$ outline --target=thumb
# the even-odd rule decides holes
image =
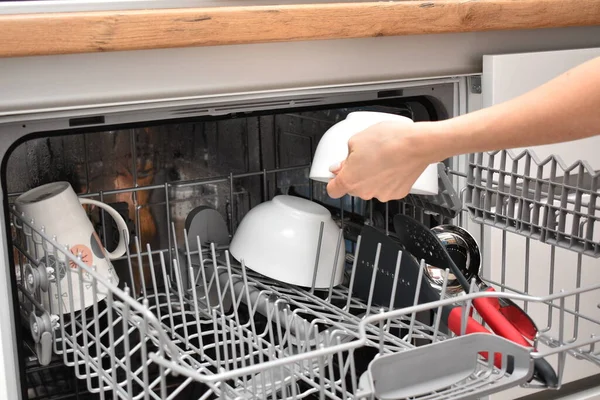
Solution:
[[[348,190],[343,180],[341,173],[335,177],[331,180],[329,182],[327,186],[327,190],[328,194],[331,198],[336,199],[340,198],[347,194]]]

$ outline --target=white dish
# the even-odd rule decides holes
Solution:
[[[334,287],[342,282],[345,257],[343,238],[336,256],[341,230],[333,220],[329,211],[324,207],[308,200],[292,196],[282,195],[276,197],[271,201],[265,202],[251,209],[241,222],[232,239],[230,246],[230,252],[239,262],[243,261],[248,268],[270,278],[290,284],[306,287],[312,287],[321,221],[324,223],[315,284],[316,289],[329,288],[335,271],[335,276],[333,281]]]
[[[395,121],[407,124],[411,124],[414,122],[409,118],[393,114],[378,112],[359,111],[348,114],[345,120],[338,122],[325,133],[319,142],[314,156],[309,175],[310,179],[326,183],[334,178],[334,174],[330,172],[330,167],[341,162],[347,158],[348,154],[348,142],[351,137],[377,123],[388,121]],[[419,177],[411,188],[410,193],[422,195],[437,195],[439,190],[438,185],[438,175],[437,164],[430,164]]]

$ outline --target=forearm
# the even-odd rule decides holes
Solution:
[[[570,141],[600,134],[600,58],[596,58],[571,70],[549,82],[515,99],[484,109],[448,120],[432,124],[432,133],[428,141],[433,148],[431,150],[438,161],[454,155],[477,152],[524,147]]]

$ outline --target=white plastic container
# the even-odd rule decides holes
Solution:
[[[377,112],[360,111],[348,114],[346,119],[337,123],[327,131],[319,142],[316,150],[309,175],[310,179],[326,183],[334,178],[334,174],[330,172],[330,167],[343,161],[348,157],[348,141],[354,135],[380,122],[393,121],[409,124],[414,122],[409,118],[393,114]],[[428,195],[437,195],[439,190],[438,185],[438,173],[437,164],[430,164],[415,182],[410,191],[411,194]]]

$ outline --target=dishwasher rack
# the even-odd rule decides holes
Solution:
[[[468,158],[468,180],[466,190],[466,207],[475,221],[499,228],[555,246],[567,249],[596,258],[600,258],[600,172],[595,171],[586,161],[580,161],[568,166],[558,156],[551,156],[541,161],[532,151],[526,150],[519,153],[507,150],[493,152],[472,154]]]
[[[134,236],[133,241],[135,252],[126,254],[130,270],[149,271],[154,288],[165,287],[163,291],[149,290],[145,287],[120,289],[112,282],[99,279],[99,275],[34,222],[12,210],[13,242],[19,256],[21,311],[30,320],[40,360],[48,359],[50,352],[60,355],[66,365],[73,367],[78,378],[102,398],[145,399],[173,399],[194,383],[200,383],[204,389],[196,398],[260,399],[267,398],[311,398],[330,399],[395,398],[438,399],[475,398],[531,381],[533,358],[560,354],[559,377],[564,367],[564,357],[570,352],[600,365],[600,355],[594,346],[598,338],[571,343],[565,339],[565,315],[576,313],[566,306],[570,300],[585,293],[600,293],[600,285],[541,297],[534,297],[521,294],[476,292],[449,297],[444,295],[448,277],[447,270],[440,300],[397,310],[371,305],[372,289],[366,302],[352,296],[353,278],[360,249],[360,236],[345,285],[322,291],[285,285],[261,276],[232,260],[226,248],[201,246],[201,238],[195,238],[199,251],[190,251],[190,244],[186,239],[183,252],[153,251],[149,245],[144,250]],[[440,324],[439,311],[443,305],[461,304],[466,316],[473,298],[491,296],[543,304],[558,311],[557,337],[541,331],[539,340],[552,345],[548,350],[533,352],[496,336],[483,334],[451,337]],[[58,310],[44,310],[40,298],[67,291],[66,299],[72,299],[73,285],[90,285],[96,293],[102,291],[108,294],[105,300],[95,302],[83,312],[64,312],[60,304]],[[500,369],[479,355],[484,353],[502,355],[504,363]],[[76,265],[63,279],[56,279],[58,269]],[[438,311],[434,320],[423,322],[421,316],[428,310]],[[179,376],[178,385],[169,385],[170,376]],[[600,322],[588,316],[578,316],[593,322],[600,329]],[[375,272],[378,267],[378,254],[372,254]],[[419,287],[426,264],[421,263]],[[27,249],[28,237],[37,245]],[[171,263],[166,262],[170,253],[173,257]],[[512,369],[505,368],[510,359]],[[44,254],[34,254],[40,248]]]

